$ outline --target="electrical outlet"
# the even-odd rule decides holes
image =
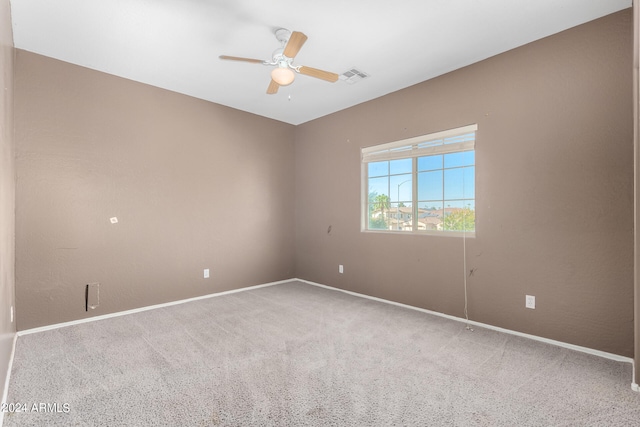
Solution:
[[[344,273],[344,269],[343,265],[339,265],[339,273],[342,274]]]
[[[525,305],[526,308],[535,309],[535,296],[527,295],[526,294]]]
[[[14,309],[13,305],[11,305],[10,310],[10,318],[12,324],[14,321]]]
[[[205,279],[210,277],[209,269],[204,269],[204,273],[203,275]]]

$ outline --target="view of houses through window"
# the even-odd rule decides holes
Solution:
[[[417,142],[410,145],[384,148],[367,157],[363,149],[364,169],[367,195],[366,206],[365,230],[382,230],[402,232],[475,232],[475,131],[432,140]]]

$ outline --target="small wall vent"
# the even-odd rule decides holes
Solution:
[[[354,84],[366,78],[370,77],[368,74],[362,71],[355,68],[351,68],[351,69],[343,73],[338,78],[348,84]]]

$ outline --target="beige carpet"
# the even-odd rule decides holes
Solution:
[[[25,404],[26,412],[5,413],[4,426],[128,426],[141,425],[206,426],[640,426],[640,394],[630,391],[631,365],[480,328],[470,333],[462,323],[297,282],[293,282],[20,337],[17,344],[8,397],[9,402]]]

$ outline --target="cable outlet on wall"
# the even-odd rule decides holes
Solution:
[[[526,308],[535,309],[535,296],[527,295],[526,294],[525,302],[525,306]]]
[[[340,274],[343,274],[344,273],[344,269],[343,265],[339,265],[339,269],[338,269]]]
[[[203,277],[205,278],[205,279],[210,277],[210,274],[209,269],[204,269]]]
[[[95,282],[93,283],[87,283],[85,290],[85,311],[96,309],[99,305],[99,298],[100,282]]]

